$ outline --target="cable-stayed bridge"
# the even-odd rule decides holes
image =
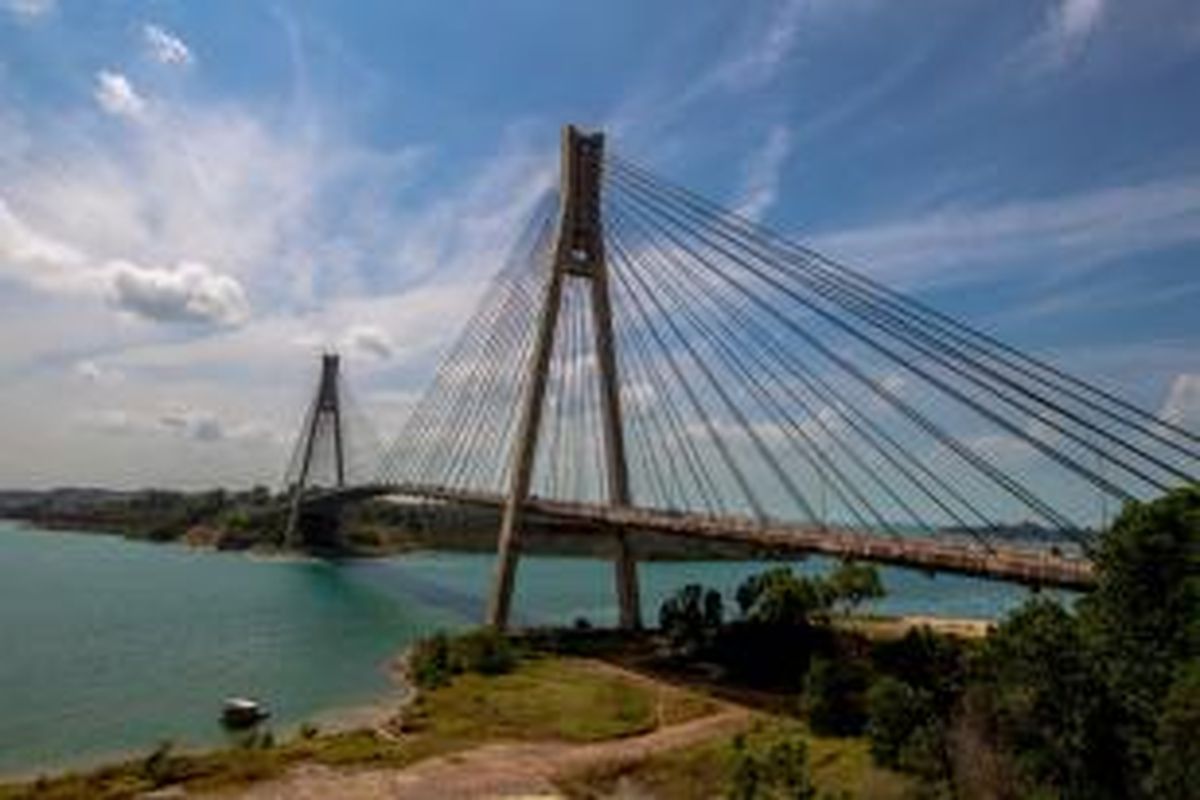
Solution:
[[[750,221],[605,150],[603,136],[564,129],[560,189],[539,206],[400,433],[368,464],[355,464],[356,414],[344,398],[335,357],[327,357],[288,472],[293,501],[287,534],[292,541],[319,539],[344,503],[385,494],[496,512],[499,556],[488,621],[502,627],[507,621],[522,534],[531,522],[604,536],[612,545],[622,626],[640,624],[635,552],[630,540],[637,532],[743,542],[769,548],[988,576],[1042,586],[1088,587],[1094,538],[1120,504],[1200,480],[1200,436]]]

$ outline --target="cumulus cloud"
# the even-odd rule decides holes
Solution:
[[[233,277],[215,272],[203,263],[184,262],[173,269],[143,267],[129,262],[119,261],[108,265],[106,272],[108,295],[111,303],[122,310],[149,319],[166,322],[202,322],[223,325],[237,325],[249,316],[249,304],[241,284]]]
[[[141,118],[146,110],[146,101],[133,87],[127,77],[122,74],[106,70],[102,70],[96,74],[96,82],[93,97],[103,110],[111,115],[133,119]]]
[[[753,154],[745,169],[740,197],[735,206],[736,211],[743,216],[756,221],[774,204],[778,192],[781,172],[791,148],[791,137],[789,127],[778,124],[770,129],[762,147]]]
[[[190,66],[194,61],[194,57],[189,47],[181,38],[156,24],[145,24],[143,28],[143,38],[146,49],[151,58],[163,64],[182,66]]]
[[[350,327],[342,336],[342,346],[348,351],[380,360],[386,360],[392,358],[396,351],[396,347],[389,334],[379,326],[361,324]]]
[[[1172,382],[1160,412],[1160,417],[1168,422],[1187,429],[1200,431],[1200,374],[1180,373]]]

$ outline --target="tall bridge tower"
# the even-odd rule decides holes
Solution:
[[[529,371],[517,434],[512,447],[510,477],[504,504],[499,539],[495,581],[489,609],[489,623],[500,630],[507,626],[519,553],[524,504],[528,501],[545,401],[548,376],[565,285],[569,281],[586,281],[590,286],[590,302],[594,323],[595,349],[600,392],[604,455],[609,505],[623,508],[631,503],[613,329],[600,197],[604,142],[603,133],[585,134],[570,125],[562,131],[560,207],[552,266],[543,292],[535,344],[527,366]],[[623,531],[616,533],[615,572],[620,624],[624,629],[641,627],[636,564]]]
[[[307,414],[288,477],[288,482],[291,493],[290,507],[285,532],[285,545],[295,546],[301,516],[303,496],[313,476],[315,463],[327,452],[332,458],[332,479],[334,487],[340,489],[346,487],[346,444],[339,387],[340,358],[336,353],[322,354],[321,373],[316,394]]]

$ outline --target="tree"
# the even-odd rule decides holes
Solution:
[[[1098,585],[1080,604],[1080,616],[1090,645],[1099,658],[1104,678],[1124,711],[1121,732],[1132,757],[1131,771],[1145,774],[1152,758],[1156,729],[1168,690],[1182,665],[1200,657],[1200,486],[1192,485],[1148,503],[1129,502],[1103,539],[1095,558]]]
[[[869,681],[869,673],[866,665],[857,659],[844,654],[840,659],[816,658],[811,664],[805,684],[804,695],[809,722],[815,732],[843,736],[856,735],[861,732],[866,719],[865,695]]]
[[[1016,770],[1029,792],[1049,788],[1064,798],[1125,797],[1120,751],[1112,734],[1116,714],[1085,645],[1076,619],[1053,600],[1035,599],[1014,613],[985,643],[973,676],[986,700],[989,723],[1003,749],[1012,754]]]
[[[826,580],[830,595],[835,603],[841,606],[843,613],[848,614],[866,601],[883,597],[885,592],[878,570],[872,565],[849,561],[842,561]]]
[[[820,580],[795,575],[789,567],[778,567],[750,577],[738,587],[736,597],[743,618],[747,621],[773,627],[808,627],[814,617],[826,613],[830,607],[831,597],[827,586]]]
[[[876,681],[868,691],[866,700],[868,717],[866,733],[870,741],[872,755],[879,764],[894,768],[900,766],[900,755],[913,732],[931,716],[931,699],[927,694],[894,677],[884,676]]]
[[[673,651],[683,656],[693,656],[709,648],[720,631],[724,616],[723,601],[719,592],[713,589],[707,589],[699,584],[688,584],[664,601],[660,607],[659,624]]]
[[[1156,748],[1151,779],[1152,796],[1170,800],[1197,800],[1200,796],[1200,659],[1182,669],[1166,696],[1163,712],[1158,722]]]

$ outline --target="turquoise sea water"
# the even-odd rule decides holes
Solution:
[[[261,558],[128,541],[116,537],[40,531],[0,520],[0,774],[57,770],[131,752],[145,752],[166,738],[187,746],[221,743],[223,735],[215,721],[222,698],[236,693],[260,697],[272,708],[277,729],[378,700],[392,689],[385,666],[408,642],[434,629],[467,626],[481,619],[491,572],[490,556],[434,553],[338,563]],[[520,622],[570,622],[581,615],[599,624],[616,619],[610,564],[587,559],[527,557],[520,563],[516,612]],[[995,617],[1022,602],[1028,592],[1016,587],[956,576],[935,577],[891,568],[882,571],[889,597],[878,606],[883,612]],[[686,582],[700,582],[731,591],[746,576],[765,566],[754,562],[643,563],[641,572],[644,609],[649,620],[663,597]],[[814,572],[826,566],[814,558],[797,566]]]

